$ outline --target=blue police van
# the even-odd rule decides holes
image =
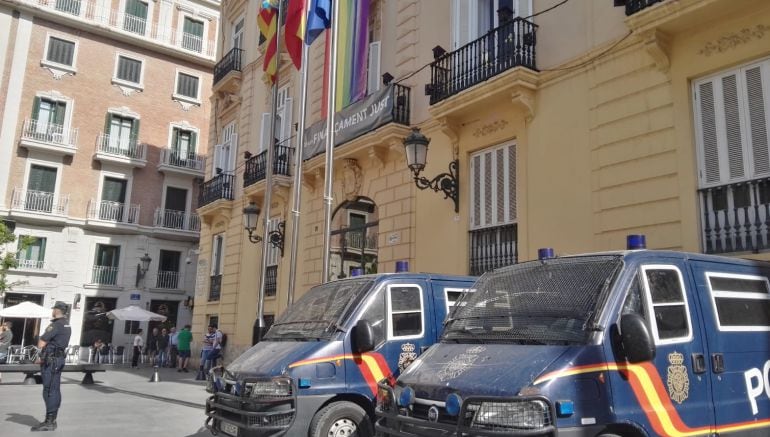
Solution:
[[[552,258],[546,249],[542,259],[507,267],[485,274],[448,317],[441,341],[413,363],[394,384],[379,383],[376,430],[379,436],[605,436],[770,436],[770,263],[718,256],[654,250],[634,250]],[[637,248],[641,236],[633,236],[631,248]]]
[[[453,304],[476,281],[474,277],[408,273],[396,273],[360,276],[336,281],[314,287],[289,308],[270,329],[262,341],[244,353],[225,369],[218,368],[209,373],[207,388],[212,394],[206,401],[206,426],[212,433],[233,436],[373,436],[374,407],[378,381],[392,380],[440,337],[443,322]]]

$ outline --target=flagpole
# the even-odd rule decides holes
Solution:
[[[303,160],[304,136],[306,117],[308,86],[307,82],[309,73],[308,65],[309,61],[309,46],[303,42],[301,73],[301,82],[300,117],[297,136],[297,144],[295,148],[294,184],[293,188],[292,227],[291,235],[292,235],[288,286],[287,307],[293,305],[296,283],[297,259],[300,226],[300,222],[302,171],[301,169]],[[304,3],[303,17],[307,17],[308,7],[310,3],[309,0]]]
[[[331,213],[333,202],[333,156],[335,142],[334,121],[335,115],[336,87],[337,83],[336,79],[338,52],[339,20],[339,1],[332,0],[330,3],[333,10],[331,26],[331,30],[326,36],[331,38],[331,63],[327,80],[328,97],[326,126],[324,196],[324,237],[323,244],[322,283],[329,282],[329,272],[331,241]]]
[[[258,324],[258,332],[257,341],[261,341],[265,325],[264,322],[264,305],[266,273],[268,258],[268,248],[270,243],[268,235],[268,231],[270,222],[270,210],[272,198],[275,137],[276,132],[275,125],[278,95],[278,86],[280,69],[281,47],[281,18],[283,14],[282,5],[283,1],[278,0],[278,14],[276,18],[277,27],[275,36],[276,40],[276,52],[275,54],[277,66],[272,86],[272,101],[271,105],[269,135],[267,147],[265,178],[266,182],[263,206],[262,210],[264,223],[263,231],[261,265],[260,276],[258,302],[258,312],[257,316]]]

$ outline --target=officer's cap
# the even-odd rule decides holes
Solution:
[[[62,311],[64,313],[66,313],[68,308],[66,304],[64,302],[60,301],[56,301],[54,305],[53,304],[52,309],[58,309]]]

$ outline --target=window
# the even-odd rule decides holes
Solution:
[[[235,132],[235,122],[231,122],[224,127],[222,131],[222,143],[214,147],[214,157],[212,169],[214,177],[221,172],[228,173],[233,173],[235,166],[235,154],[237,151],[237,135]]]
[[[92,283],[107,285],[116,285],[119,268],[120,246],[101,244],[97,244],[96,253],[92,274]]]
[[[157,281],[157,288],[166,289],[177,289],[179,284],[179,275],[181,252],[177,251],[161,250],[160,253],[159,267]]]
[[[172,157],[180,159],[187,159],[194,158],[197,145],[197,133],[194,131],[177,127],[172,128],[172,144],[171,142]]]
[[[24,209],[29,211],[48,212],[53,212],[55,206],[55,193],[58,169],[54,167],[49,167],[35,164],[31,164],[29,170],[27,182],[27,189],[25,195]]]
[[[447,316],[451,314],[456,304],[462,297],[464,293],[468,291],[468,289],[445,288],[445,300],[446,304]],[[459,306],[464,306],[461,302]]]
[[[124,330],[124,334],[138,334],[138,331],[140,327],[141,322],[137,321],[125,321]]]
[[[32,117],[33,123],[32,128],[34,137],[47,141],[60,141],[63,134],[67,107],[66,102],[42,97],[34,97]]]
[[[75,42],[69,41],[51,36],[48,39],[48,43],[46,53],[46,61],[57,64],[70,67],[74,67],[75,47]]]
[[[390,334],[389,338],[412,338],[421,337],[423,333],[423,309],[422,291],[420,287],[412,285],[395,285],[388,287],[389,305],[391,321],[389,328]]]
[[[185,15],[183,24],[182,47],[185,49],[197,52],[202,52],[203,43],[204,25],[202,21],[198,21],[186,16]]]
[[[770,288],[767,277],[745,275],[706,273],[720,330],[725,331],[770,331]]]
[[[219,326],[219,320],[218,315],[207,315],[206,319],[207,317],[208,322],[207,326],[213,326],[211,325],[218,326]]]
[[[713,77],[694,82],[696,135],[700,168],[699,178],[701,187],[713,186],[770,176],[770,156],[768,134],[770,118],[767,117],[770,103],[770,85],[767,80],[770,75],[770,59],[764,61],[721,73]]]
[[[475,2],[464,0],[452,0],[452,36],[453,50],[479,38],[491,30],[497,27],[506,19],[519,15],[518,2],[511,0],[479,0]]]
[[[20,236],[18,245],[17,254],[18,268],[35,269],[43,269],[44,267],[45,252],[46,246],[46,238],[42,237]],[[25,240],[28,240],[25,248],[22,247]]]
[[[367,75],[367,94],[371,94],[379,90],[382,82],[380,71],[380,65],[381,41],[369,42],[368,66]]]
[[[81,0],[56,0],[55,6],[56,10],[71,14],[76,16],[80,15],[81,5]]]
[[[105,126],[105,131],[107,135],[107,144],[101,145],[109,149],[105,150],[110,153],[131,156],[139,156],[139,152],[137,148],[137,143],[140,121],[137,119],[116,114],[108,113],[106,117]]]
[[[179,72],[177,74],[176,95],[186,97],[195,100],[199,100],[199,77]]]
[[[102,186],[101,201],[99,205],[98,217],[102,220],[122,222],[126,208],[127,184],[127,180],[110,177],[105,177]]]
[[[385,306],[384,292],[381,288],[375,295],[371,303],[364,313],[360,318],[362,320],[367,320],[372,327],[375,347],[384,342],[386,337]]]
[[[123,29],[129,32],[145,35],[148,12],[148,3],[137,0],[126,0],[125,7],[125,14],[124,18]]]
[[[212,260],[211,264],[212,266],[211,275],[216,276],[221,275],[223,270],[223,262],[224,240],[224,234],[218,234],[213,237],[212,254]]]
[[[142,82],[142,61],[124,56],[118,55],[117,67],[115,77],[119,81],[141,86]]]
[[[245,19],[242,17],[234,24],[233,29],[232,48],[243,48],[243,36]]]
[[[675,267],[667,266],[644,266],[643,271],[643,279],[647,292],[647,303],[654,321],[652,329],[658,344],[667,344],[687,341],[691,338],[689,312],[684,285],[681,274]]]

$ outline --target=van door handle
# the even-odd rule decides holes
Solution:
[[[714,373],[721,373],[725,371],[724,358],[722,353],[713,353],[711,357],[712,359],[712,369]]]
[[[692,359],[692,369],[694,374],[702,374],[707,371],[706,367],[705,358],[704,354],[700,353],[694,353],[691,355]]]

